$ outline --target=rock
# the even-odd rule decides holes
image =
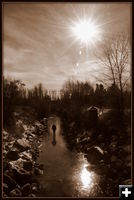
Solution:
[[[122,154],[123,156],[125,151],[121,148],[119,148],[118,152],[117,156],[118,154],[118,157],[122,157]]]
[[[125,161],[130,162],[131,162],[131,155],[129,155],[125,157]]]
[[[3,192],[3,197],[8,197],[8,195]]]
[[[16,126],[19,127],[23,126],[23,121],[19,119],[19,120],[16,121]]]
[[[23,169],[23,165],[24,161],[22,158],[19,158],[19,159],[15,161],[11,161],[9,162],[10,168],[11,169]]]
[[[132,163],[130,162],[128,162],[126,166],[128,167],[132,167]]]
[[[29,183],[25,184],[22,188],[22,195],[25,196],[29,196],[27,195],[31,194],[31,187]]]
[[[75,126],[75,122],[71,122],[69,125],[69,128],[73,128]]]
[[[3,163],[3,169],[4,171],[8,169],[9,169],[9,163],[8,162],[4,160]]]
[[[34,171],[35,175],[43,175],[43,170],[39,169],[40,168],[35,168]]]
[[[91,131],[86,131],[87,136],[92,137],[94,133],[94,129],[89,130]]]
[[[119,177],[118,176],[118,170],[113,168],[113,166],[109,172],[108,177],[115,178]]]
[[[4,183],[3,184],[3,191],[7,194],[9,191],[8,185]]]
[[[8,144],[8,145],[10,148],[14,145],[15,141],[13,140],[12,142],[11,140]]]
[[[28,135],[25,131],[22,135],[23,137],[23,138],[27,139]]]
[[[130,169],[126,168],[128,169],[124,169],[122,173],[122,177],[125,179],[126,177],[126,180],[129,176],[130,178],[131,172],[131,167]]]
[[[84,139],[80,140],[80,143],[87,143],[92,139],[89,137],[85,137]]]
[[[32,173],[23,169],[21,169],[17,168],[19,169],[14,169],[14,177],[16,181],[19,185],[23,185],[31,181],[32,175]]]
[[[33,167],[33,163],[31,161],[27,161],[23,163],[23,168],[28,171],[31,171]]]
[[[76,143],[78,144],[80,140],[80,138],[76,138]]]
[[[29,141],[24,138],[20,139],[19,139],[14,143],[15,147],[16,147],[21,151],[25,151],[29,149],[30,147],[31,149],[31,144],[30,146]]]
[[[117,148],[117,142],[115,141],[116,142],[112,142],[110,145],[110,149],[113,153]]]
[[[47,118],[43,118],[41,121],[42,124],[47,125]]]
[[[86,166],[86,168],[90,173],[90,171],[94,171],[96,169],[96,165],[92,164],[88,164],[90,165]]]
[[[4,130],[2,131],[3,135],[3,139],[6,140],[7,140],[7,139],[9,135],[9,133]]]
[[[115,156],[113,154],[110,160],[112,162],[117,162],[118,158]]]
[[[36,197],[36,195],[32,193],[27,196],[29,197]]]
[[[128,145],[123,148],[127,153],[131,153],[131,145]]]
[[[20,114],[16,112],[13,113],[15,117],[18,117]]]
[[[10,191],[11,190],[15,188],[17,188],[17,184],[15,180],[8,175],[6,174],[4,174],[3,177],[3,182],[8,185]]]
[[[29,136],[28,139],[31,143],[33,141],[33,137],[31,136]]]
[[[34,150],[31,150],[32,159],[35,161],[37,159],[38,155]]]
[[[103,142],[104,140],[104,139],[103,135],[99,134],[101,135],[97,135],[99,136],[97,137],[99,142]]]
[[[17,188],[16,188],[10,192],[9,195],[11,197],[21,197],[22,195],[21,191]]]
[[[37,167],[42,170],[44,169],[44,164],[41,164]]]
[[[20,158],[30,161],[32,161],[32,157],[33,157],[32,153],[35,153],[34,150],[30,150],[30,153],[29,150],[26,151],[24,151],[19,154]]]
[[[102,142],[104,143],[100,143],[101,148],[104,148],[106,144],[107,143]]]
[[[16,148],[14,145],[11,149],[13,151],[15,151],[19,153],[21,152],[17,149],[19,148]]]
[[[14,175],[12,169],[10,169],[5,171],[4,170],[4,174],[10,176],[12,179]]]
[[[91,163],[96,164],[101,160],[104,158],[104,152],[101,148],[97,146],[94,146],[88,149],[87,150],[87,155],[86,153],[87,160]]]
[[[123,184],[121,185],[131,185],[132,183],[131,179],[127,179],[121,183]]]
[[[31,133],[28,134],[33,138],[35,138],[35,134]]]
[[[118,159],[115,164],[115,165],[117,168],[121,168],[122,165],[123,167],[123,161],[119,159]]]
[[[13,160],[13,161],[18,159],[19,158],[18,151],[16,151],[12,150],[8,152],[6,156],[7,159],[9,160]]]
[[[8,136],[4,136],[3,138],[4,142],[8,140]]]
[[[4,142],[3,147],[4,150],[9,150],[8,146],[8,142]]]
[[[34,125],[35,125],[36,129],[36,130],[41,131],[43,130],[44,126],[38,121],[36,121]]]
[[[14,177],[17,183],[21,184],[25,184],[31,180],[31,178],[32,172],[30,171],[26,171],[23,167],[24,162],[27,162],[21,158],[16,161],[9,162],[10,165],[12,170],[13,170],[14,174]]]
[[[7,151],[5,150],[3,150],[3,156],[4,160],[7,154]]]
[[[32,183],[31,188],[33,194],[34,192],[34,194],[38,192],[38,187],[37,183]]]
[[[88,127],[88,128],[92,128],[96,126],[98,121],[98,111],[96,107],[92,106],[88,108],[86,112],[87,117],[86,124]]]
[[[98,165],[100,166],[95,169],[96,173],[100,175],[105,175],[103,174],[107,175],[110,171],[110,167],[108,165],[102,164],[100,165]]]
[[[112,142],[114,142],[118,140],[118,136],[114,135],[113,134],[111,138]]]

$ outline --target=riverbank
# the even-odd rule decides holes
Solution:
[[[11,128],[11,133],[9,127],[8,130],[3,130],[3,197],[36,197],[39,189],[39,184],[37,181],[37,175],[43,174],[43,165],[37,164],[37,158],[39,154],[41,146],[41,142],[44,135],[47,134],[47,125],[45,121],[41,123],[38,121],[36,119],[34,111],[30,108],[18,108],[14,114],[14,124]]]
[[[70,150],[78,152],[83,152],[86,158],[90,164],[89,170],[92,170],[100,176],[100,186],[103,190],[104,196],[118,196],[118,185],[122,184],[131,184],[131,140],[130,123],[126,122],[124,130],[123,127],[119,128],[118,125],[119,125],[117,117],[111,111],[98,119],[98,124],[88,130],[82,129],[77,129],[77,124],[73,121],[68,124],[68,129],[64,128],[64,132],[63,134],[66,141]],[[130,113],[128,112],[125,117],[125,119],[129,119]]]

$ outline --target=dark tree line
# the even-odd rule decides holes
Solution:
[[[117,84],[113,84],[105,89],[103,84],[96,84],[95,88],[88,82],[72,81],[68,81],[64,84],[59,97],[52,98],[51,94],[43,87],[41,83],[31,89],[26,89],[25,84],[18,80],[8,80],[4,78],[3,81],[3,121],[4,125],[11,123],[13,116],[12,116],[16,106],[29,106],[34,108],[39,118],[46,117],[50,114],[54,113],[59,115],[63,118],[67,119],[70,121],[75,120],[80,124],[81,119],[81,115],[82,109],[92,106],[96,106],[100,108],[105,107],[114,109],[118,111],[120,108],[120,89]],[[131,94],[129,90],[123,90],[123,96],[125,108],[130,108],[131,100]]]
[[[13,114],[15,107],[18,103],[19,101],[19,103],[23,103],[23,98],[24,100],[26,96],[25,95],[25,90],[23,89],[24,85],[25,84],[18,80],[10,80],[3,78],[3,124],[4,126],[9,124],[12,123],[13,119]]]

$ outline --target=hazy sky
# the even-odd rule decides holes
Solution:
[[[99,75],[100,68],[96,63],[96,59],[94,55],[95,49],[99,47],[99,42],[94,40],[88,48],[80,43],[75,37],[71,29],[73,23],[83,19],[84,17],[89,18],[99,25],[102,31],[99,39],[101,41],[110,34],[120,31],[126,31],[130,32],[130,27],[131,5],[128,3],[91,3],[36,3],[6,4],[5,2],[3,11],[4,23],[3,22],[4,30],[4,75],[19,79],[25,83],[27,87],[31,87],[38,83],[42,82],[47,89],[60,89],[64,82],[69,79],[88,80],[91,82],[95,81],[94,75],[95,73]]]

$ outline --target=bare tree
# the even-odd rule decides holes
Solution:
[[[110,38],[107,38],[101,45],[101,50],[98,57],[98,55],[97,54],[99,64],[102,64],[103,67],[102,68],[101,77],[103,77],[105,82],[108,82],[114,85],[118,86],[118,87],[120,91],[120,96],[122,104],[123,107],[123,92],[124,88],[130,79],[130,50],[129,37],[125,34],[120,33],[122,34],[117,34],[117,35]]]

